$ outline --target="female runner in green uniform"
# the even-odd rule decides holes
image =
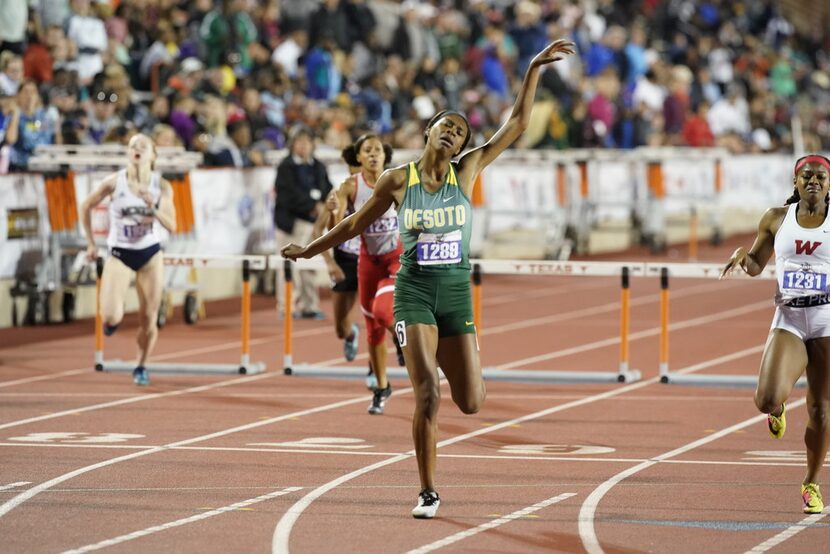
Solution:
[[[479,410],[485,397],[471,304],[469,251],[472,217],[470,199],[477,175],[519,137],[528,125],[541,67],[573,52],[574,45],[566,40],[557,40],[541,51],[530,63],[510,117],[487,143],[466,153],[454,165],[449,162],[464,149],[472,133],[463,114],[452,111],[440,112],[429,122],[425,134],[426,146],[419,160],[385,171],[376,183],[373,195],[362,208],[306,247],[290,244],[281,250],[285,258],[310,258],[357,235],[378,218],[394,203],[397,207],[399,226],[404,248],[395,289],[396,334],[402,347],[416,402],[412,429],[422,490],[412,514],[415,518],[433,518],[441,502],[433,484],[436,459],[437,416],[440,398],[438,367],[442,369],[450,386],[453,400],[463,413],[472,414]]]

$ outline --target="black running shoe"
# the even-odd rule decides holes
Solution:
[[[413,517],[420,519],[431,519],[435,516],[440,505],[440,499],[437,491],[427,490],[420,491],[417,506],[411,510]]]
[[[374,415],[380,415],[384,413],[384,405],[392,393],[391,384],[388,383],[386,388],[382,389],[375,388],[372,401],[368,409],[368,413]]]

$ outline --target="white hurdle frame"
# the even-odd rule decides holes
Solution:
[[[198,269],[209,268],[240,268],[242,272],[241,317],[241,354],[239,364],[223,363],[150,363],[144,364],[148,371],[155,374],[254,374],[265,372],[266,366],[265,362],[250,362],[250,274],[251,270],[265,270],[267,262],[266,257],[258,255],[233,256],[227,255],[206,255],[164,254],[164,264],[168,266],[189,267]],[[103,270],[103,258],[98,258],[96,262],[96,276],[95,359],[95,370],[105,372],[123,372],[132,371],[135,367],[135,363],[118,359],[106,360],[104,354],[103,321],[100,304],[101,277]]]

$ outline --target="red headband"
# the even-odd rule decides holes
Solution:
[[[825,158],[821,156],[817,155],[808,155],[797,162],[794,169],[794,175],[797,175],[800,169],[804,166],[809,163],[817,163],[821,165],[826,168],[830,174],[830,162]]]

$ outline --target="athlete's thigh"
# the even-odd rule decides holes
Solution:
[[[163,252],[159,251],[142,267],[136,273],[136,287],[142,312],[153,314],[158,311],[161,301],[163,290]]]
[[[792,388],[805,369],[808,361],[806,345],[801,338],[790,331],[778,328],[770,330],[761,363],[758,386],[759,391],[771,392],[786,387]]]
[[[471,332],[459,335],[439,338],[437,355],[438,363],[449,383],[454,396],[458,394],[464,394],[468,399],[480,392],[482,383],[482,376],[476,335]]]
[[[404,326],[400,325],[396,326],[396,332],[403,351],[406,363],[406,367],[413,385],[417,391],[422,386],[437,387],[439,379],[437,370],[438,330],[435,325],[422,324],[418,323]]]
[[[825,402],[830,401],[830,337],[823,337],[808,341],[806,345],[809,359],[807,367],[808,394],[812,401]]]
[[[101,303],[104,314],[110,313],[123,307],[127,291],[134,272],[120,260],[114,256],[110,256],[105,260],[101,281]]]

